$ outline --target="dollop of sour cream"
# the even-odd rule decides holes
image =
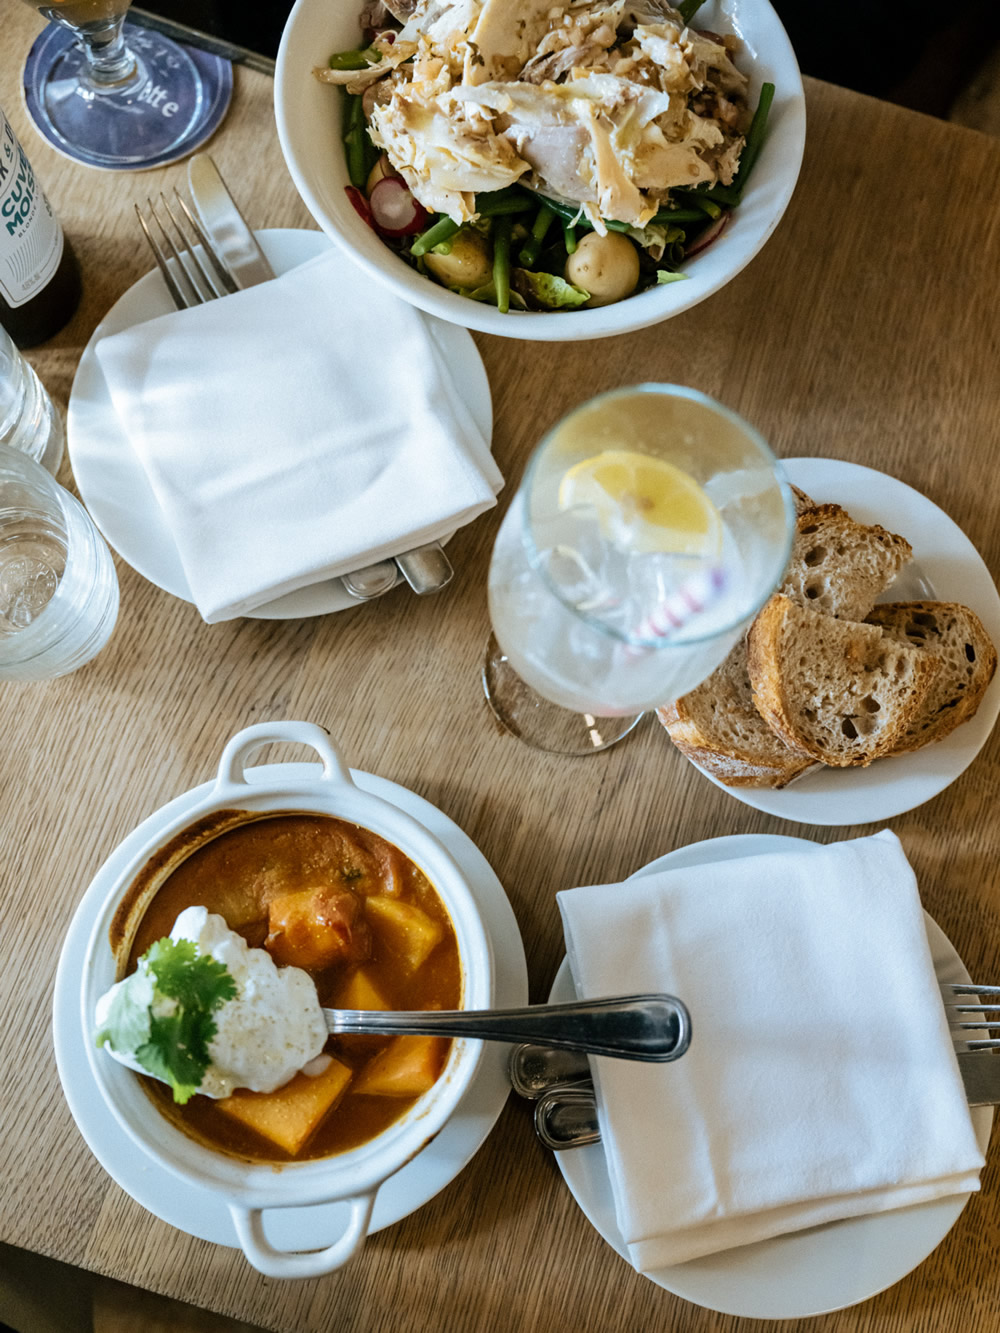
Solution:
[[[201,906],[191,906],[178,915],[169,938],[194,942],[200,955],[209,955],[227,968],[237,987],[236,997],[223,1003],[214,1015],[217,1030],[209,1045],[210,1063],[198,1088],[199,1093],[218,1099],[229,1096],[236,1087],[269,1093],[282,1086],[321,1054],[328,1032],[313,980],[304,970],[291,966],[277,967],[265,949],[249,947],[243,937],[229,929],[225,919]],[[153,979],[141,964],[136,971],[98,998],[95,1011],[98,1029],[105,1027],[112,1000],[122,987],[130,987],[130,998],[159,1012],[156,1006],[175,1002],[154,997]],[[115,1059],[138,1072],[149,1074],[134,1058],[134,1053],[105,1048]]]

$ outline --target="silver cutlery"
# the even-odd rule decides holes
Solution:
[[[550,1047],[649,1062],[669,1062],[681,1057],[688,1048],[691,1032],[689,1015],[682,1002],[666,994],[647,994],[500,1010],[482,1010],[390,1012],[323,1009],[330,1033],[424,1034],[512,1042],[529,1042]]]
[[[600,1142],[596,1095],[586,1057],[527,1043],[517,1046],[510,1054],[509,1075],[513,1090],[535,1103],[534,1128],[541,1143],[555,1152]],[[1000,1055],[994,1053],[1000,1046],[1000,1039],[966,1041],[959,1033],[969,1030],[1000,1029],[1000,987],[942,983],[940,987],[955,1041],[967,1048],[955,1051],[969,1107],[1000,1105]],[[982,1021],[961,1017],[985,1010],[996,1010],[998,1018]],[[995,1003],[964,1003],[953,997],[994,997]]]
[[[372,600],[391,590],[396,584],[399,572],[395,561],[387,560],[363,568],[341,577],[341,581],[346,591],[353,597],[360,601]]]
[[[1000,986],[982,986],[948,983],[940,985],[950,1026],[953,1031],[1000,1030]],[[1000,1048],[1000,1038],[983,1038],[979,1039],[963,1039],[964,1048],[969,1051],[986,1051]],[[960,1015],[981,1015],[995,1010],[998,1016],[992,1020],[961,1019]],[[994,1002],[986,1003],[978,999],[971,1002],[949,998],[958,996],[977,997],[992,997]]]
[[[199,153],[192,156],[188,165],[188,180],[192,198],[201,223],[199,231],[205,244],[210,236],[223,263],[234,279],[237,288],[244,289],[273,278],[275,274],[210,155]],[[433,542],[354,572],[342,580],[350,595],[359,600],[369,600],[390,590],[395,585],[397,568],[414,592],[424,596],[439,591],[451,581],[453,568],[440,543]]]
[[[543,1094],[535,1103],[534,1124],[536,1134],[543,1145],[554,1151],[586,1146],[600,1142],[601,1135],[597,1115],[596,1099],[592,1083],[587,1082],[577,1085],[562,1085]]]
[[[454,571],[448,557],[439,542],[432,542],[395,557],[395,563],[409,585],[416,594],[423,596],[439,591],[451,581]]]

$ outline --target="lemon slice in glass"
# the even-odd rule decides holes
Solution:
[[[676,466],[658,457],[628,450],[606,450],[571,466],[561,478],[557,495],[560,510],[583,506],[595,509],[602,536],[622,548],[639,553],[666,553],[700,557],[717,557],[722,546],[722,523],[718,510],[698,482]]]

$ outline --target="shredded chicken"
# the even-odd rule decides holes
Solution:
[[[641,228],[669,201],[672,187],[730,183],[736,173],[748,118],[746,77],[732,61],[737,39],[686,29],[678,12],[663,0],[418,0],[394,39],[382,34],[373,43],[374,64],[362,71],[316,71],[319,76],[359,93],[377,83],[377,93],[366,98],[371,136],[425,207],[464,222],[475,217],[475,193],[497,190],[517,181],[559,200],[576,204],[600,232],[605,218]]]

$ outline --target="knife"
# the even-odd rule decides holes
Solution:
[[[198,152],[190,158],[188,165],[189,189],[201,223],[215,244],[238,289],[243,290],[274,278],[275,273],[243,216],[210,155]],[[440,543],[434,542],[402,554],[394,560],[381,561],[342,577],[341,582],[355,600],[370,600],[390,590],[401,573],[414,592],[422,595],[440,590],[451,580],[453,569]]]
[[[243,290],[274,278],[275,273],[231,195],[211,157],[205,153],[198,153],[191,158],[188,165],[189,188],[202,224],[210,235],[239,289]]]
[[[957,1057],[968,1104],[973,1107],[1000,1104],[1000,1058],[993,1051],[958,1051]]]

